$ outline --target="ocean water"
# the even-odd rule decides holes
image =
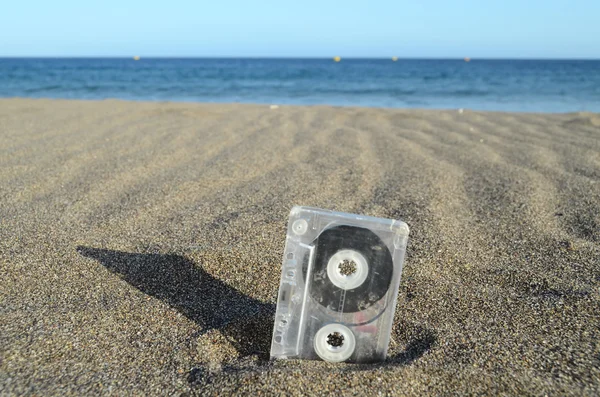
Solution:
[[[62,59],[0,58],[0,97],[33,97],[83,99],[98,99],[115,98],[131,100],[256,103],[275,104],[321,104],[353,106],[420,108],[465,108],[485,110],[543,112],[600,111],[600,61],[500,60],[433,60],[399,59],[396,63],[389,59],[343,59],[339,64],[330,59],[144,59],[139,60],[108,58]]]

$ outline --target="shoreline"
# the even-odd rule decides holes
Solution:
[[[469,108],[444,108],[412,107],[386,107],[374,106],[340,105],[323,103],[313,104],[289,104],[277,102],[203,102],[187,100],[171,100],[125,99],[114,97],[101,99],[93,98],[72,98],[50,97],[4,97],[0,96],[0,101],[53,101],[76,102],[119,102],[143,104],[186,104],[204,106],[240,106],[263,107],[277,106],[273,110],[284,107],[291,108],[326,108],[355,110],[364,109],[396,111],[439,112],[470,112],[500,114],[543,115],[600,115],[600,112],[589,111],[585,110],[557,112],[543,111],[536,112],[526,111],[484,110]]]

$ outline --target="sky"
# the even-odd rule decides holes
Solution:
[[[0,10],[0,56],[94,56],[271,57],[361,57],[464,58],[600,58],[600,0],[457,0],[453,1],[443,0],[349,0],[339,1],[317,0],[275,1],[249,0],[106,0],[102,1],[60,0],[5,0]]]

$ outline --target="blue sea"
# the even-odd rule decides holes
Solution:
[[[131,59],[101,58],[70,59],[0,58],[0,97],[95,99],[117,98],[129,100],[158,101],[228,102],[307,105],[322,104],[352,106],[416,108],[465,108],[485,110],[543,112],[600,111],[600,61],[566,60],[457,60],[379,59],[343,59],[338,64],[331,59],[195,59],[143,58],[138,61]]]

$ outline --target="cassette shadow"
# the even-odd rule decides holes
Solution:
[[[345,368],[346,371],[372,371],[383,368],[410,366],[435,347],[438,341],[437,335],[435,331],[415,324],[400,320],[398,329],[394,334],[394,339],[400,344],[405,346],[399,351],[390,353],[384,362],[369,364],[359,364]]]
[[[404,350],[388,358],[388,362],[397,365],[409,365],[421,357],[426,353],[431,350],[438,340],[435,332],[426,328],[418,326],[414,326],[408,331],[400,332],[396,334],[399,340],[406,338],[406,333],[409,333],[408,339]]]
[[[152,254],[132,253],[80,246],[76,249],[82,256],[96,260],[111,272],[118,275],[127,282],[146,294],[161,300],[177,310],[202,328],[202,334],[214,329],[218,330],[231,342],[241,357],[255,355],[261,360],[267,360],[269,356],[275,305],[254,299],[229,286],[211,275],[184,256],[172,254]]]

